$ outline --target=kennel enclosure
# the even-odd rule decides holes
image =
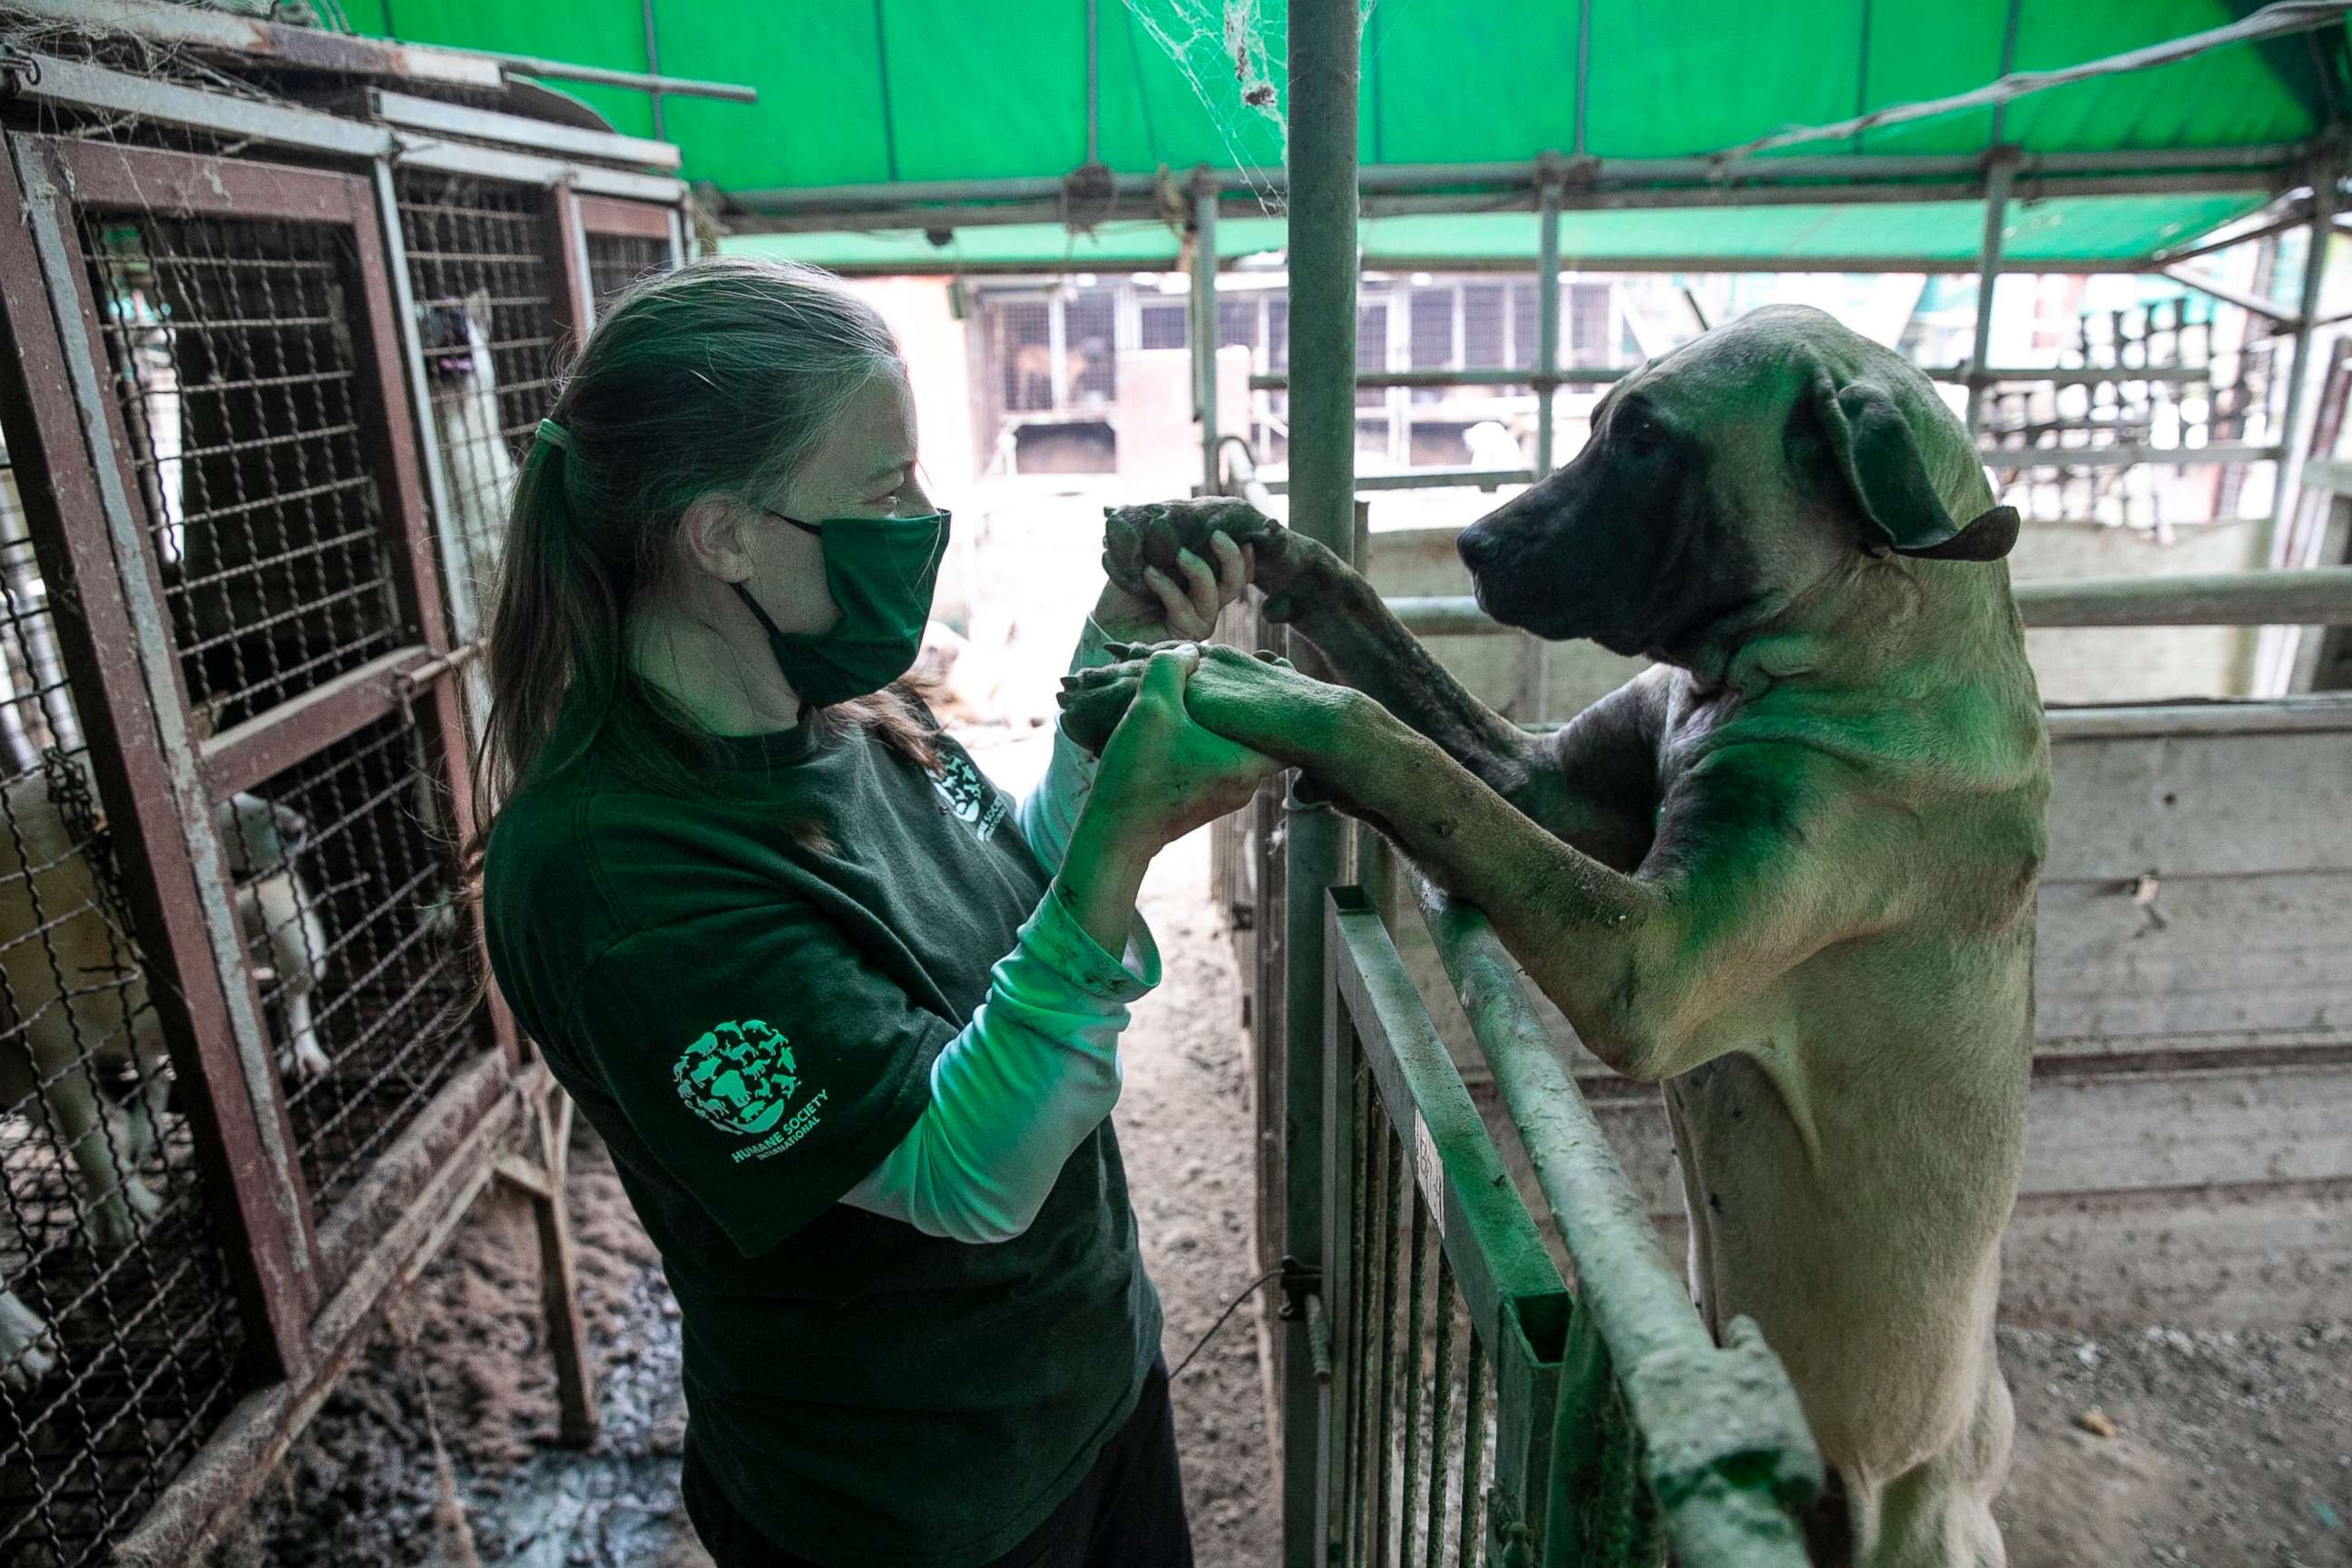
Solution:
[[[494,64],[238,22],[164,7],[121,7],[78,26],[71,6],[0,11],[7,82],[0,197],[23,221],[0,226],[0,417],[9,464],[0,500],[0,719],[8,853],[1,855],[0,1154],[0,1558],[30,1565],[189,1562],[267,1474],[398,1287],[418,1270],[491,1180],[510,1180],[535,1203],[564,1437],[584,1442],[594,1421],[561,1195],[568,1110],[486,981],[462,880],[481,688],[469,675],[513,468],[601,299],[686,250],[675,149],[508,110],[541,103]]]

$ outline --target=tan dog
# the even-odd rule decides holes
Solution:
[[[171,1085],[165,1042],[128,938],[107,910],[88,860],[90,846],[75,838],[42,771],[12,780],[0,794],[0,816],[10,830],[0,840],[0,1112],[46,1121],[52,1144],[70,1162],[83,1228],[100,1253],[120,1252],[162,1213],[163,1202],[140,1172],[163,1140],[161,1122]],[[310,829],[299,813],[241,793],[215,808],[243,929],[257,954],[257,979],[274,983],[285,1018],[277,1066],[285,1078],[308,1080],[332,1067],[314,1024],[311,1000],[328,949],[320,914],[293,864]],[[0,1254],[0,1384],[28,1386],[51,1369],[55,1342],[41,1316],[11,1289],[8,1275],[23,1262]]]
[[[1995,501],[1969,437],[1920,372],[1816,310],[1776,307],[1723,327],[1626,378],[1596,411],[1594,438],[1573,463],[1466,530],[1459,544],[1490,614],[1552,639],[1584,637],[1660,663],[1551,736],[1531,737],[1474,700],[1407,635],[1364,582],[1320,547],[1232,510],[1181,502],[1115,518],[1108,558],[1115,576],[1220,526],[1251,538],[1270,614],[1308,637],[1353,690],[1214,648],[1190,679],[1187,707],[1202,724],[1305,770],[1342,805],[1377,823],[1448,890],[1475,904],[1593,1051],[1622,1074],[1664,1083],[1691,1226],[1692,1288],[1717,1334],[1733,1313],[1752,1316],[1789,1369],[1836,1484],[1809,1525],[1818,1560],[1906,1568],[2003,1562],[1989,1505],[2002,1480],[2014,1421],[1993,1348],[1999,1241],[2019,1182],[2028,1084],[2034,887],[2044,853],[2047,742],[2004,564],[2019,520]],[[1081,739],[1106,734],[1134,686],[1131,664],[1085,677],[1065,704]]]

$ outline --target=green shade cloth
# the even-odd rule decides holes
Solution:
[[[1703,154],[1785,129],[1971,89],[2010,70],[2061,67],[2229,24],[2256,7],[2246,0],[1969,0],[1929,6],[1877,0],[1486,0],[1475,6],[1381,0],[1367,13],[1360,149],[1364,165],[1518,161],[1579,147],[1608,160]],[[1086,159],[1086,0],[800,0],[745,6],[718,0],[655,0],[655,46],[662,72],[755,86],[758,104],[667,97],[664,132],[684,148],[686,177],[735,192],[915,181],[1061,177]],[[1116,173],[1278,168],[1286,0],[1258,0],[1260,57],[1237,74],[1214,0],[1099,0],[1099,157]],[[2339,121],[2352,89],[2344,27],[2220,49],[2170,66],[2053,89],[2001,110],[1998,139],[2045,154],[2292,143]],[[1563,258],[1906,258],[1948,262],[1973,254],[1979,234],[1971,203],[1935,202],[1838,211],[1826,206],[1578,215],[1563,236]],[[649,64],[641,0],[344,0],[361,30],[643,71]],[[2054,199],[2018,218],[2012,250],[2020,261],[2130,260],[2250,210],[2260,194]],[[1173,245],[1139,227],[1076,238],[1048,224],[961,235],[967,265],[1166,265]],[[1409,260],[1531,258],[1532,219],[1480,216],[1419,230],[1367,226],[1366,243]],[[1995,139],[1995,113],[1979,110],[1796,147],[1804,156],[1979,153]],[[943,261],[919,235],[796,242],[782,251],[855,268]],[[631,133],[651,132],[649,100],[622,89],[566,86]],[[1589,88],[1578,102],[1579,12],[1589,12]],[[1276,96],[1262,107],[1242,101],[1262,72]],[[1227,254],[1277,241],[1235,234]]]

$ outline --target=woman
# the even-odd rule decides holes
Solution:
[[[815,270],[722,258],[638,283],[594,328],[524,464],[489,637],[484,916],[492,969],[519,1022],[607,1143],[681,1305],[688,1423],[682,1483],[693,1524],[720,1565],[1189,1564],[1155,1291],[1143,1272],[1110,1111],[1120,1087],[1117,1037],[1160,965],[1133,900],[1158,848],[1244,800],[1271,764],[1190,724],[1181,697],[1195,649],[1159,657],[1143,700],[1094,763],[1059,736],[1043,784],[1017,805],[997,791],[898,680],[914,661],[950,521],[922,494],[907,375],[882,320]],[[1247,578],[1244,555],[1225,542],[1150,582],[1156,603],[1107,590],[1073,666],[1104,663],[1107,638],[1201,637]]]

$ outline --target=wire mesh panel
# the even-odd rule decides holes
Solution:
[[[1066,403],[1079,408],[1106,408],[1117,396],[1116,320],[1117,296],[1113,289],[1082,290],[1064,302],[1065,340],[1067,345]]]
[[[31,549],[12,471],[0,474],[0,1563],[47,1568],[103,1562],[110,1540],[145,1510],[224,1415],[236,1394],[243,1330],[210,1215],[218,1201],[195,1161],[187,1122],[173,1110],[164,1045],[121,899],[121,875],[92,796],[80,728],[59,662],[51,606]]]
[[[191,701],[213,728],[228,728],[392,649],[404,639],[377,516],[377,483],[362,442],[352,296],[344,279],[350,234],[329,224],[106,211],[80,215],[81,241]]]
[[[1472,368],[1493,368],[1517,363],[1511,355],[1508,337],[1509,317],[1507,287],[1501,283],[1468,283],[1462,287],[1463,334],[1463,364]]]
[[[1182,301],[1166,302],[1147,301],[1139,307],[1139,347],[1145,350],[1181,349],[1188,346],[1188,308]]]
[[[1390,306],[1386,300],[1359,305],[1356,358],[1358,373],[1378,373],[1389,370],[1387,340]],[[1388,393],[1380,387],[1359,387],[1355,403],[1360,409],[1381,409],[1388,403]]]
[[[614,296],[640,278],[669,269],[672,260],[668,241],[638,236],[605,234],[590,231],[584,237],[595,313],[600,319]]]
[[[557,253],[546,194],[530,186],[407,168],[396,175],[397,203],[429,386],[430,436],[438,447],[446,483],[446,513],[438,519],[453,635],[461,641],[475,636],[505,536],[507,508],[525,444],[553,402],[564,331],[551,259]]]
[[[1051,343],[1052,318],[1048,301],[1022,300],[1000,302],[995,308],[995,338],[1001,370],[1003,407],[1008,413],[1049,410],[1055,405],[1055,374]]]
[[[472,949],[459,921],[456,869],[424,767],[424,736],[397,713],[333,744],[241,798],[229,858],[253,939],[252,962],[288,1067],[287,1100],[301,1168],[319,1209],[329,1208],[480,1044]]]

